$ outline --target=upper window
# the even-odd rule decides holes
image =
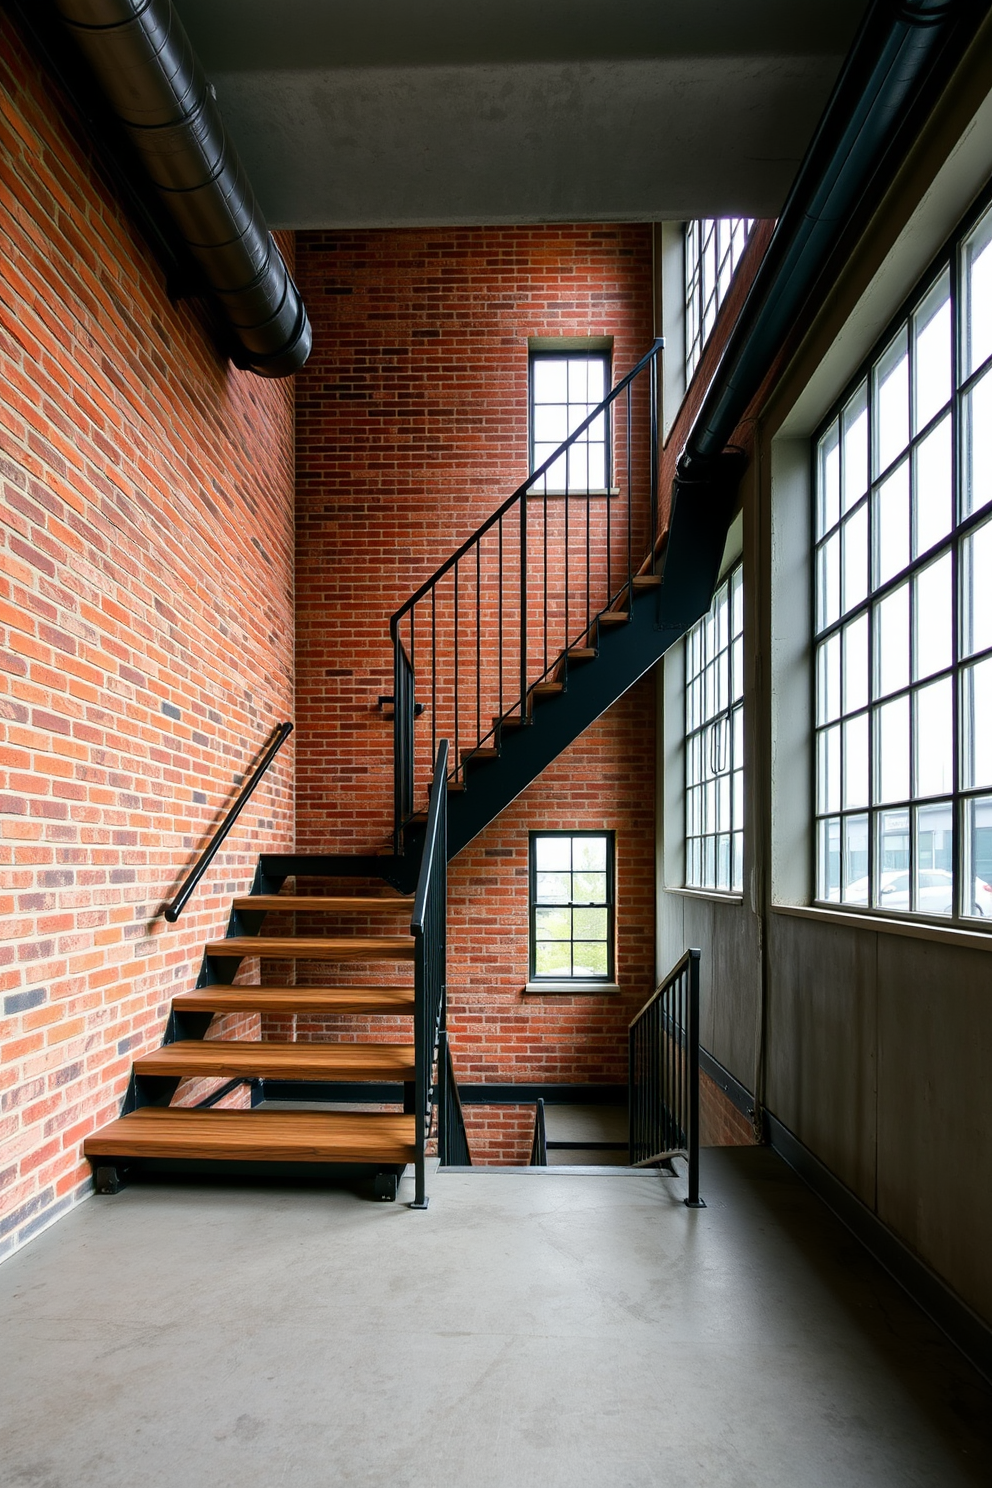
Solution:
[[[610,360],[608,352],[556,352],[532,351],[530,357],[530,470],[537,470],[606,397],[609,390]],[[551,494],[604,494],[609,484],[610,458],[607,420],[602,414],[549,470],[534,490]]]
[[[686,886],[728,892],[743,891],[743,569],[739,563],[717,590],[709,613],[693,626],[686,638],[685,740]]]
[[[726,295],[755,219],[739,218],[694,219],[685,224],[685,380],[688,387],[700,359],[703,348],[715,324],[720,306]]]
[[[940,266],[913,297],[908,311],[876,349],[854,386],[832,413],[816,444],[815,492],[816,776],[816,897],[822,901],[960,920],[992,917],[992,340],[992,209],[956,237]]]
[[[612,982],[614,974],[613,942],[614,894],[613,834],[600,832],[562,833],[531,833],[530,844],[530,981]]]

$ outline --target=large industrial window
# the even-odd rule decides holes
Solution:
[[[556,352],[532,351],[530,358],[530,470],[537,471],[605,398],[609,392],[610,360],[608,351]],[[537,493],[585,495],[606,493],[609,486],[610,468],[608,421],[602,414],[534,486]]]
[[[816,898],[826,902],[963,921],[992,916],[992,209],[961,232],[831,414],[815,446],[815,648]]]
[[[530,982],[552,981],[613,982],[614,853],[612,832],[533,833],[530,838]]]
[[[745,247],[755,219],[741,218],[694,219],[685,224],[684,262],[685,268],[685,379],[687,387],[691,380]]]
[[[686,638],[685,738],[686,887],[740,893],[743,886],[743,566],[737,565],[717,590],[709,613],[693,626]]]

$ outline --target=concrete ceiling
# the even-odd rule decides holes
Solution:
[[[865,0],[175,0],[272,227],[374,227],[596,220],[656,220],[727,214],[774,216],[779,210],[865,7]]]

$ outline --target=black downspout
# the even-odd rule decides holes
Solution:
[[[56,0],[57,10],[88,61],[113,110],[127,132],[161,200],[201,270],[208,289],[231,329],[236,364],[264,377],[290,376],[304,365],[311,347],[311,330],[302,300],[268,228],[221,118],[213,93],[170,0]]]

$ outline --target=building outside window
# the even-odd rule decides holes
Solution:
[[[612,982],[614,977],[614,838],[612,832],[536,833],[530,835],[530,982]]]
[[[826,421],[815,449],[815,610],[816,898],[823,902],[968,921],[992,917],[992,208],[962,231]]]
[[[755,219],[730,217],[718,219],[697,219],[685,223],[684,248],[685,280],[685,386],[690,383],[744,250]]]
[[[537,470],[606,397],[610,389],[610,355],[604,351],[576,352],[530,352],[529,402],[530,470]],[[605,493],[609,487],[610,467],[609,429],[606,417],[601,415],[533,488],[540,493],[561,494]]]
[[[709,613],[693,626],[686,637],[685,736],[685,882],[687,887],[737,893],[743,889],[743,778],[744,756],[743,729],[743,570],[739,563],[718,588]]]

